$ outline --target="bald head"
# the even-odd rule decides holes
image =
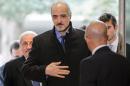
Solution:
[[[91,36],[92,38],[96,40],[97,38],[97,40],[102,38],[106,38],[107,40],[107,28],[106,24],[100,21],[94,21],[90,23],[87,28],[85,32],[86,37],[87,36]]]
[[[100,45],[104,45],[105,44],[106,46],[107,42],[107,25],[104,23],[100,21],[95,21],[91,22],[88,26],[87,28],[86,26],[85,34],[85,38],[88,45],[90,49],[91,50],[92,50],[96,47]]]

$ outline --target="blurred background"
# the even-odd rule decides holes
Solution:
[[[20,34],[24,31],[25,31],[29,30],[34,31],[39,34],[46,31],[50,29],[52,29],[53,25],[51,18],[50,11],[50,6],[51,6],[53,2],[57,1],[59,0],[0,0],[0,66],[11,59],[9,51],[10,45],[13,41],[18,39]],[[119,0],[65,0],[69,5],[71,9],[72,13],[72,18],[73,26],[76,27],[80,28],[81,27],[84,25],[86,25],[91,21],[95,19],[98,19],[99,16],[105,12],[109,12],[116,16],[116,17],[118,21],[119,13]],[[130,14],[130,6],[127,5],[130,3],[130,0],[126,0],[126,38],[129,43],[130,41],[130,40],[128,40],[130,36],[129,37],[130,30],[128,29],[130,26],[128,23],[130,20],[130,16],[127,14]]]
[[[126,37],[126,43],[127,41],[130,45],[130,37],[129,39],[130,35],[130,8],[129,3],[130,5],[130,0],[125,0],[125,25]]]

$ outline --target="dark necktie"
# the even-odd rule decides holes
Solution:
[[[62,35],[61,38],[61,44],[63,48],[64,52],[65,50],[65,39]]]
[[[40,86],[40,82],[34,81],[32,81],[32,85],[35,86]]]

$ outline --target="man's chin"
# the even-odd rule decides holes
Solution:
[[[27,59],[29,56],[30,55],[26,54],[23,56]]]
[[[66,30],[63,28],[58,28],[57,31],[60,32],[64,32]]]

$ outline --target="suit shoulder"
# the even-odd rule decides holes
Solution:
[[[89,56],[81,60],[81,64],[85,64],[86,63],[91,62],[92,59],[90,59],[94,57],[91,56]]]
[[[53,30],[50,30],[45,32],[41,34],[40,34],[35,37],[34,37],[33,41],[37,41],[37,43],[41,42],[44,41],[45,44],[46,41],[44,40],[48,40],[48,38],[50,38],[53,33]],[[41,41],[41,40],[42,40],[42,41]]]
[[[72,36],[83,38],[84,36],[84,31],[83,30],[75,29],[74,29],[73,33],[74,35]]]
[[[105,52],[101,54],[99,54],[97,55],[98,59],[98,61],[103,62],[107,62],[105,63],[110,62],[114,62],[112,61],[119,62],[124,62],[122,63],[126,62],[126,58],[123,56],[111,51],[107,51],[109,52]],[[96,57],[96,56],[95,55],[95,57]]]
[[[44,37],[44,38],[48,36],[52,33],[54,32],[51,30],[45,32],[41,34],[40,34],[34,38],[40,38]]]
[[[5,64],[5,67],[14,67],[18,65],[20,62],[21,64],[21,60],[22,58],[21,57],[10,61]]]

